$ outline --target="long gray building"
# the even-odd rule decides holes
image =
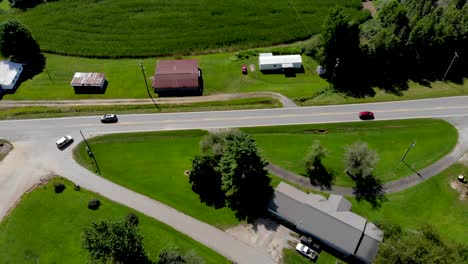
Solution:
[[[348,256],[352,255],[367,263],[372,263],[378,251],[379,244],[383,239],[383,232],[372,223],[367,221],[366,219],[350,211],[351,207],[351,203],[341,196],[332,194],[328,199],[318,194],[307,194],[283,182],[275,189],[274,196],[269,204],[269,209],[270,213],[294,226],[301,232],[314,238]]]

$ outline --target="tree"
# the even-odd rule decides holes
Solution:
[[[227,137],[237,133],[240,133],[239,130],[234,129],[230,129],[230,130],[211,133],[210,133],[201,140],[200,144],[200,148],[203,154],[209,154],[221,157],[223,155],[225,146],[226,140]]]
[[[317,54],[317,58],[322,66],[327,70],[327,74],[326,78],[332,83],[337,90],[355,95],[362,95],[369,92],[367,88],[363,83],[364,79],[361,76],[362,63],[359,36],[359,25],[349,18],[342,9],[334,8],[331,12],[323,28],[321,36],[321,46]]]
[[[186,263],[185,259],[181,253],[179,248],[175,245],[171,245],[164,248],[160,251],[158,260],[158,264],[181,264]]]
[[[139,233],[137,226],[124,220],[120,220],[118,221],[102,221],[92,222],[90,225],[85,227],[82,232],[82,247],[87,250],[89,253],[90,260],[95,263],[119,263],[123,264],[128,263],[150,263],[145,253],[142,239],[144,238]]]
[[[0,24],[0,52],[3,57],[12,60],[12,61],[25,64],[25,69],[22,75],[28,78],[30,78],[39,73],[45,68],[45,58],[41,53],[40,47],[32,35],[30,30],[18,20],[14,19],[10,19]]]
[[[210,206],[215,206],[215,208],[219,208],[224,207],[225,203],[225,196],[222,190],[221,185],[221,173],[217,169],[220,158],[214,155],[210,154],[206,154],[204,155],[199,155],[195,156],[192,162],[192,168],[189,177],[189,181],[192,185],[192,190],[199,195],[200,200]]]
[[[251,136],[243,132],[239,132],[228,136],[226,139],[226,145],[219,164],[219,169],[222,175],[222,189],[225,193],[228,206],[235,211],[238,218],[252,221],[266,212],[267,204],[273,192],[267,170],[263,167],[268,163],[261,157],[254,140]]]
[[[316,140],[312,145],[309,150],[304,160],[305,170],[306,170],[306,174],[310,179],[313,184],[316,184],[329,189],[331,186],[334,179],[334,175],[328,172],[325,168],[322,163],[322,159],[325,158],[329,151],[321,145],[320,141]]]
[[[47,2],[44,0],[9,0],[11,7],[23,9],[30,8],[42,3]]]
[[[351,176],[355,183],[353,190],[355,196],[358,201],[362,200],[366,200],[374,207],[379,207],[385,198],[383,188],[380,179],[379,179],[373,175],[378,158],[377,153],[373,150],[369,149],[367,143],[355,143],[346,147],[344,157],[346,170],[347,174]]]
[[[346,172],[352,176],[356,177],[359,176],[364,176],[372,175],[378,160],[378,154],[373,150],[369,149],[367,143],[355,143],[346,147],[344,156]]]
[[[467,246],[451,241],[447,242],[441,239],[439,235],[432,226],[426,225],[421,226],[415,231],[409,232],[391,225],[384,225],[382,228],[385,235],[384,240],[379,247],[379,252],[375,260],[375,264],[412,263],[426,263],[430,264],[443,263],[452,263],[456,264],[467,263],[468,257],[466,253],[468,250]],[[387,230],[387,226],[392,229]],[[391,235],[386,235],[388,231]]]

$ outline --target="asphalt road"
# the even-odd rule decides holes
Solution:
[[[70,134],[76,138],[80,129],[88,136],[111,133],[141,131],[149,131],[220,128],[277,125],[345,122],[358,121],[357,112],[368,110],[373,111],[377,120],[403,119],[433,117],[452,117],[468,115],[468,96],[454,97],[408,101],[364,104],[356,104],[333,106],[245,110],[178,113],[154,114],[140,114],[120,115],[118,124],[101,124],[98,116],[60,118],[5,121],[0,121],[0,138],[11,139],[16,138],[39,139],[43,137],[59,137],[66,134]]]
[[[124,132],[220,128],[275,125],[342,122],[358,121],[357,112],[369,110],[374,112],[377,120],[439,117],[465,119],[460,117],[468,116],[468,97],[450,97],[445,98],[369,104],[311,107],[252,110],[211,112],[155,114],[120,115],[118,124],[101,124],[98,116],[45,119],[0,121],[0,137],[11,141],[15,148],[0,165],[0,220],[27,189],[31,187],[48,173],[55,173],[63,176],[94,192],[99,193],[113,200],[142,212],[175,228],[238,263],[272,263],[270,256],[264,250],[251,247],[226,233],[142,195],[122,187],[97,176],[76,164],[72,158],[71,147],[62,152],[55,147],[55,140],[66,134],[72,135],[75,139],[80,140],[79,129],[88,137],[102,134]]]

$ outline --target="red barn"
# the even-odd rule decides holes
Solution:
[[[157,63],[156,70],[152,84],[155,93],[156,93],[160,96],[173,96],[196,95],[202,95],[203,91],[203,84],[202,73],[198,66],[198,62],[195,60],[162,60]]]

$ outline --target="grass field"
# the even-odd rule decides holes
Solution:
[[[52,182],[40,187],[25,195],[19,205],[0,223],[0,243],[2,247],[0,254],[0,263],[86,263],[87,254],[80,246],[81,239],[80,234],[83,228],[94,220],[100,220],[109,219],[116,220],[124,218],[130,212],[138,215],[140,221],[139,226],[141,233],[144,237],[145,251],[150,254],[150,259],[155,261],[160,249],[170,244],[178,245],[185,252],[193,249],[196,253],[204,258],[207,263],[230,263],[223,257],[213,251],[166,225],[123,206],[112,202],[96,194],[83,190],[77,191],[73,190],[73,184],[65,180],[59,180],[65,183],[66,187],[65,191],[59,194],[55,194]],[[92,198],[99,198],[102,204],[98,210],[94,211],[87,208],[87,203]]]
[[[173,112],[196,111],[234,110],[241,109],[249,109],[272,108],[281,107],[281,104],[278,100],[269,98],[249,98],[245,99],[240,99],[225,101],[210,102],[187,104],[159,104],[157,109],[154,105],[102,105],[94,106],[44,107],[40,106],[7,108],[0,108],[0,120],[7,119],[15,119],[38,118],[71,116],[100,115],[111,112],[116,114],[143,113],[162,113]]]
[[[69,57],[47,54],[47,70],[36,76],[31,80],[24,81],[14,94],[6,94],[3,100],[43,100],[105,98],[148,98],[147,92],[138,59],[121,59],[117,60],[103,59],[93,59]],[[248,59],[238,60],[233,53],[222,53],[201,56],[183,57],[189,59],[197,59],[203,72],[205,95],[224,93],[229,93],[265,91],[279,92],[291,98],[310,95],[328,85],[312,71],[318,64],[309,57],[303,57],[303,61],[307,73],[300,73],[294,78],[287,78],[281,74],[274,74],[264,75],[257,71],[251,72],[246,76],[242,75],[240,70],[242,64],[253,64],[258,67],[257,56]],[[105,94],[75,94],[70,82],[74,72],[103,72],[109,82]],[[150,85],[152,76],[155,71],[155,67],[157,59],[175,59],[173,58],[153,58],[142,60]]]
[[[432,119],[417,119],[412,120],[381,121],[348,123],[270,127],[247,128],[243,130],[253,135],[266,159],[279,166],[299,174],[304,173],[302,161],[314,140],[319,140],[331,153],[322,161],[326,169],[337,177],[335,183],[342,186],[353,186],[353,182],[344,172],[344,147],[355,142],[367,142],[370,148],[376,150],[380,158],[375,173],[383,182],[387,182],[410,175],[412,171],[399,161],[413,140],[417,143],[406,156],[405,161],[417,171],[433,163],[450,152],[457,142],[457,130],[445,121]],[[324,134],[317,133],[318,129],[324,129],[328,132]]]
[[[205,222],[223,229],[239,222],[235,217],[233,212],[229,208],[215,209],[200,203],[198,196],[191,189],[188,177],[184,175],[184,171],[191,168],[191,160],[199,150],[199,141],[207,132],[198,130],[190,131],[119,134],[93,138],[89,140],[101,171],[102,176],[118,184],[129,188],[168,205]],[[90,167],[89,159],[85,151],[84,144],[80,144],[75,150],[75,156],[80,164]]]
[[[460,201],[458,198],[459,194],[451,188],[449,182],[454,181],[459,174],[467,175],[468,171],[468,167],[461,164],[457,163],[444,171],[440,174],[412,188],[393,194],[387,195],[388,201],[384,202],[380,209],[374,209],[366,203],[359,203],[352,199],[353,205],[352,210],[357,213],[373,221],[392,223],[401,225],[409,230],[413,230],[425,223],[433,225],[439,232],[443,238],[454,240],[467,244],[468,225],[466,224],[468,220],[468,200]]]
[[[319,32],[323,23],[332,7],[337,6],[347,7],[356,10],[361,9],[361,0],[317,0],[312,2],[305,0],[279,1],[271,0],[256,2],[245,0],[231,0],[219,1],[201,0],[197,1],[183,0],[166,1],[162,0],[122,0],[118,1],[108,0],[95,1],[89,0],[61,0],[46,3],[25,11],[15,10],[1,16],[2,19],[13,17],[20,19],[30,28],[43,49],[48,52],[89,57],[95,56],[106,57],[145,57],[158,55],[203,53],[207,51],[220,51],[263,46],[303,39]]]
[[[266,91],[278,92],[295,99],[298,104],[305,105],[316,105],[372,102],[390,100],[402,100],[435,97],[463,95],[468,91],[468,81],[463,84],[455,84],[439,82],[433,83],[431,88],[415,84],[410,84],[410,89],[401,96],[386,93],[378,90],[375,97],[358,98],[345,97],[331,92],[326,81],[320,78],[314,71],[318,63],[309,57],[303,56],[303,62],[305,69],[305,73],[300,73],[292,78],[287,78],[281,74],[263,74],[257,71],[251,72],[246,76],[241,74],[240,69],[242,64],[258,66],[257,57],[251,57],[247,59],[237,59],[234,53],[222,53],[199,56],[191,56],[183,58],[197,59],[204,75],[204,94],[237,93],[245,92]],[[45,100],[78,99],[147,98],[147,92],[139,64],[139,59],[118,59],[120,60],[78,58],[47,54],[47,69],[33,79],[23,82],[15,94],[6,94],[3,100]],[[75,94],[70,84],[73,74],[78,71],[104,72],[109,83],[105,94]],[[165,58],[142,59],[149,83],[155,70],[156,60],[161,59],[175,59],[169,57]]]
[[[335,93],[326,89],[318,92],[312,96],[306,96],[293,98],[297,104],[304,106],[319,105],[341,104],[362,103],[392,101],[442,97],[453,96],[460,96],[468,94],[468,79],[465,78],[462,83],[444,82],[438,81],[423,85],[415,82],[408,82],[409,89],[405,90],[402,90],[400,94],[393,93],[389,93],[378,88],[374,88],[375,95],[371,97],[357,98]]]
[[[225,228],[238,223],[232,211],[225,208],[217,210],[200,203],[197,195],[193,192],[184,171],[190,169],[192,157],[199,152],[199,140],[208,132],[197,130],[191,131],[176,131],[141,133],[117,134],[93,138],[89,140],[103,176],[115,182],[166,204],[203,221],[221,228]],[[407,156],[406,161],[416,168],[426,166],[451,149],[456,141],[456,132],[453,127],[442,121],[434,120],[406,121],[376,122],[327,125],[327,140],[320,140],[332,151],[330,157],[324,161],[326,167],[338,172],[342,171],[342,145],[356,141],[356,137],[365,136],[372,147],[378,149],[382,160],[376,172],[384,181],[409,175],[411,171],[401,165],[399,161],[412,139],[417,139],[418,145]],[[318,135],[294,133],[305,128],[314,130],[315,126],[290,127],[276,127],[276,135],[271,128],[244,129],[253,134],[266,158],[279,165],[294,171],[298,169],[308,144]],[[84,144],[80,144],[75,150],[75,157],[79,163],[94,171],[86,152]],[[350,185],[351,181],[339,174],[337,184]],[[279,138],[286,144],[274,147],[268,143]],[[430,148],[439,150],[437,155],[431,156],[434,152],[426,152]],[[382,144],[383,137],[389,137],[388,144]],[[273,177],[272,186],[278,184],[279,180]],[[387,128],[384,132],[382,126]],[[352,132],[347,129],[357,130]],[[416,138],[410,137],[417,134]]]

